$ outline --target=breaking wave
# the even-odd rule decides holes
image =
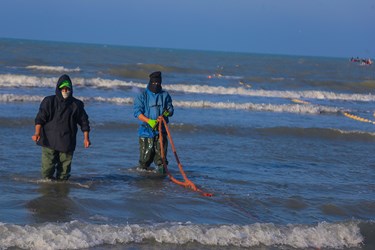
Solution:
[[[78,67],[73,69],[66,68],[62,66],[54,66],[36,65],[31,65],[24,68],[28,69],[35,70],[47,72],[66,72],[64,73],[73,72],[79,72],[82,70]]]
[[[196,108],[228,109],[243,110],[274,112],[304,113],[307,114],[333,113],[335,114],[343,111],[340,108],[318,105],[288,104],[282,104],[246,103],[224,102],[218,102],[206,101],[202,100],[200,101],[174,101],[173,104],[175,107]],[[110,103],[120,105],[133,105],[133,98],[129,97],[113,97],[109,98],[103,97],[83,97],[77,96],[77,98],[85,102],[99,102]],[[0,102],[40,102],[45,97],[41,96],[38,96],[7,94],[0,94]]]
[[[316,225],[290,225],[283,226],[270,223],[257,223],[249,225],[205,225],[186,223],[166,223],[146,225],[135,224],[117,225],[104,224],[100,225],[76,221],[64,223],[49,223],[38,225],[28,225],[0,224],[0,249],[15,247],[26,249],[76,249],[100,246],[106,244],[111,245],[141,243],[146,244],[152,242],[182,245],[190,243],[207,246],[251,247],[262,246],[284,246],[303,249],[314,248],[335,248],[340,249],[360,246],[364,240],[359,227],[359,222],[350,222],[332,223],[322,222]]]
[[[338,140],[353,141],[358,140],[371,142],[375,141],[375,132],[371,132],[351,130],[346,130],[330,128],[308,128],[286,127],[273,127],[271,128],[265,128],[257,129],[263,133],[268,133],[269,135],[276,136],[278,135],[292,137],[304,137],[319,138],[323,138],[333,140]]]
[[[321,91],[287,91],[251,89],[243,87],[220,87],[204,85],[186,84],[175,84],[171,85],[165,84],[164,87],[170,91],[189,93],[224,95],[234,95],[251,96],[266,97],[287,98],[291,99],[295,98],[327,100],[357,101],[366,102],[371,102],[375,101],[375,95],[367,94],[350,94]],[[0,87],[15,88],[21,88],[50,87],[54,87],[58,79],[53,77],[52,78],[32,76],[8,74],[2,74],[0,77]],[[122,88],[144,88],[146,84],[142,83],[130,82],[119,80],[115,80],[99,78],[75,78],[73,79],[75,86],[81,87],[109,89]]]

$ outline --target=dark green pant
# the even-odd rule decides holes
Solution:
[[[67,153],[60,152],[46,147],[42,147],[42,165],[41,169],[42,177],[44,178],[62,180],[68,180],[70,176],[71,166],[72,161],[73,157],[73,152]],[[56,170],[56,177],[54,177],[54,174]]]
[[[139,164],[141,168],[148,168],[151,164],[153,161],[156,166],[163,166],[161,151],[159,140],[159,136],[155,136],[154,138],[146,138],[140,137],[139,139],[139,143],[140,155]],[[163,140],[164,154],[166,159],[167,159],[167,151],[168,143],[167,136],[163,134]],[[166,160],[166,164],[168,164],[168,161]]]

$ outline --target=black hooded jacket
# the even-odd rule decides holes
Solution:
[[[55,95],[45,97],[40,105],[39,111],[35,119],[35,125],[39,124],[42,126],[41,130],[40,139],[37,143],[38,145],[50,148],[62,152],[73,152],[76,147],[76,137],[78,129],[77,124],[78,124],[83,132],[90,131],[88,116],[84,108],[83,102],[73,97],[73,88],[72,83],[71,94],[67,99],[63,99],[59,86],[64,81],[72,82],[68,75],[62,75],[59,79],[56,86]]]

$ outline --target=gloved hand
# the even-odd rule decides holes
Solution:
[[[147,122],[152,129],[155,129],[156,125],[157,127],[158,121],[157,120],[149,119],[148,122]]]
[[[168,110],[165,110],[162,115],[165,117],[168,117],[170,114]]]

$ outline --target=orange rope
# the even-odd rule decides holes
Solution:
[[[186,188],[190,188],[194,191],[199,192],[204,196],[210,197],[214,195],[213,194],[204,192],[198,188],[197,187],[193,182],[188,179],[184,171],[181,163],[178,156],[172,139],[170,131],[165,120],[163,116],[159,116],[158,119],[159,139],[161,150],[161,155],[164,167],[168,176],[171,180],[173,182]],[[164,124],[170,144],[179,168],[181,174],[184,180],[185,181],[180,181],[173,177],[169,171],[166,162],[166,158],[164,152],[163,137],[162,128],[162,124]]]

